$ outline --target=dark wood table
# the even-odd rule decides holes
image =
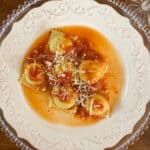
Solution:
[[[2,19],[3,21],[10,12],[11,14],[12,9],[14,9],[18,6],[16,5],[23,3],[24,0],[0,0],[0,24],[2,23]],[[141,139],[134,144],[134,145],[129,148],[129,150],[150,150],[150,129],[146,131],[144,135],[140,138]],[[6,136],[5,138],[5,136],[0,130],[0,150],[20,150],[14,145],[16,144],[12,144]]]

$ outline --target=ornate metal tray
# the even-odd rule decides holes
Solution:
[[[132,91],[134,96],[139,98],[138,101],[142,100],[143,98],[148,99],[142,102],[137,102],[136,107],[137,111],[141,112],[137,118],[142,118],[137,120],[135,125],[131,120],[132,128],[126,134],[122,134],[123,131],[121,130],[117,133],[117,122],[113,134],[117,134],[119,138],[111,142],[107,147],[107,140],[111,140],[106,136],[104,140],[100,139],[96,136],[90,137],[77,145],[70,140],[65,140],[68,138],[58,140],[57,137],[50,139],[54,141],[53,143],[49,143],[48,139],[44,139],[40,133],[36,129],[31,131],[30,136],[32,137],[27,137],[22,134],[22,128],[28,128],[29,124],[23,123],[22,119],[23,115],[16,115],[13,109],[13,100],[8,93],[7,88],[10,88],[5,83],[7,79],[4,78],[4,74],[7,73],[7,66],[0,61],[2,63],[0,67],[0,95],[2,99],[0,107],[0,126],[3,132],[9,137],[12,142],[16,143],[17,146],[24,150],[39,149],[60,149],[66,147],[62,145],[69,145],[69,149],[87,149],[101,144],[103,145],[101,148],[122,150],[127,149],[129,145],[133,144],[144,132],[148,127],[150,120],[150,95],[142,93],[143,88],[142,79],[141,73],[144,73],[142,63],[141,63],[138,69],[137,84],[138,88]],[[29,19],[29,20],[23,29],[25,33],[26,32],[30,32],[32,25],[37,23],[38,17],[40,17],[38,13],[34,13],[27,18],[26,14],[30,13],[31,15],[31,10],[35,10],[43,7],[46,11],[46,4],[51,5],[51,2],[60,3],[60,5],[55,5],[58,6],[55,10],[51,11],[50,10],[43,13],[50,19],[53,19],[53,17],[60,16],[60,14],[67,13],[68,10],[79,15],[85,14],[86,16],[90,17],[94,16],[98,13],[103,13],[109,15],[111,11],[115,14],[117,12],[121,15],[122,21],[124,20],[128,22],[123,16],[129,18],[131,25],[137,30],[135,33],[135,38],[137,37],[137,41],[135,40],[135,47],[138,50],[131,53],[133,59],[137,59],[137,61],[140,61],[139,56],[144,52],[143,56],[147,56],[147,63],[150,59],[148,51],[150,52],[150,0],[96,0],[91,1],[92,6],[84,6],[84,4],[90,5],[90,0],[86,0],[86,2],[81,2],[73,0],[61,0],[63,1],[55,0],[49,0],[48,4],[46,0],[29,0],[25,1],[23,5],[19,5],[17,10],[14,10],[3,23],[3,24],[0,28],[0,46],[5,45],[5,40],[7,41],[9,35],[18,22],[24,18]],[[120,37],[126,39],[131,38],[128,31],[128,28],[124,28],[124,26],[121,28],[116,27],[117,23],[113,24],[108,18],[106,21],[111,27],[111,29],[117,30],[116,34],[123,33]],[[5,108],[9,110],[9,115],[14,115],[19,122],[21,126],[17,131],[13,122],[14,120],[9,118]],[[119,119],[118,121],[124,121],[124,117],[128,118],[128,114]],[[80,4],[70,9],[71,2],[75,5],[78,3]],[[35,138],[37,142],[32,142],[28,139]],[[142,36],[144,44],[142,42],[137,32]],[[143,46],[138,45],[139,42],[143,44],[147,48],[143,48]],[[147,75],[147,82],[150,82],[148,74]],[[45,128],[48,128],[48,124],[44,123]],[[89,146],[91,142],[95,146]],[[147,66],[146,71],[149,72],[148,68]],[[6,49],[10,47],[5,46]],[[147,88],[150,87],[148,83]],[[2,102],[4,98],[6,101]],[[106,145],[104,145],[101,143],[106,143]],[[61,145],[56,147],[55,145]],[[143,51],[138,51],[140,49]],[[12,66],[14,65],[12,62]]]

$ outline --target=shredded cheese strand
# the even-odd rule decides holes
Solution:
[[[92,99],[90,105],[90,117],[93,113],[93,107],[94,99]]]

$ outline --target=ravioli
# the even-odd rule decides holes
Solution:
[[[62,87],[63,88],[65,89],[61,89],[57,87],[53,87],[53,89],[51,95],[52,95],[50,99],[52,99],[52,100],[56,107],[62,110],[65,110],[70,108],[74,106],[75,106],[76,102],[77,94],[69,87],[64,87],[66,88]]]
[[[95,116],[102,116],[100,117],[105,118],[109,116],[110,112],[110,106],[107,100],[107,99],[102,96],[98,94],[93,95],[88,101],[87,99],[86,105],[86,109],[89,114]]]
[[[42,64],[36,63],[32,63],[27,65],[25,65],[24,72],[21,76],[20,81],[21,85],[22,83],[23,85],[36,90],[40,90],[44,91],[46,90],[45,83],[45,74],[43,69]]]
[[[57,106],[56,103],[54,103],[53,99],[51,97],[49,97],[49,104],[48,104],[49,108],[52,108],[52,109],[58,109],[61,110],[67,113],[76,114],[77,111],[77,106],[70,107],[69,109],[61,109],[64,108],[64,106],[63,107],[61,107],[63,104],[62,104],[62,101],[61,104],[59,105],[60,99],[59,102],[57,102]],[[65,104],[64,104],[65,105]],[[59,106],[58,105],[59,105]],[[60,109],[59,109],[60,108]]]
[[[59,53],[63,53],[61,54],[65,53],[66,48],[72,46],[72,42],[71,40],[66,38],[64,33],[60,31],[56,30],[52,30],[51,33],[51,35],[49,41],[49,45],[50,51],[54,52],[54,53],[58,52]]]
[[[85,60],[87,61],[83,61],[80,66],[79,68],[80,72],[80,77],[84,82],[88,84],[92,84],[96,83],[101,79],[102,79],[107,71],[108,67],[108,64],[106,63],[101,62],[97,61]]]

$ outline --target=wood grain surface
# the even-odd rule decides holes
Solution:
[[[6,16],[10,13],[11,13],[12,9],[15,9],[16,8],[18,4],[22,4],[24,0],[0,0],[0,25],[5,18],[6,20]],[[142,137],[132,146],[130,146],[129,150],[150,150],[150,129],[148,129]],[[0,150],[20,150],[14,145],[16,144],[12,144],[6,136],[5,138],[4,132],[3,134],[0,130]]]

